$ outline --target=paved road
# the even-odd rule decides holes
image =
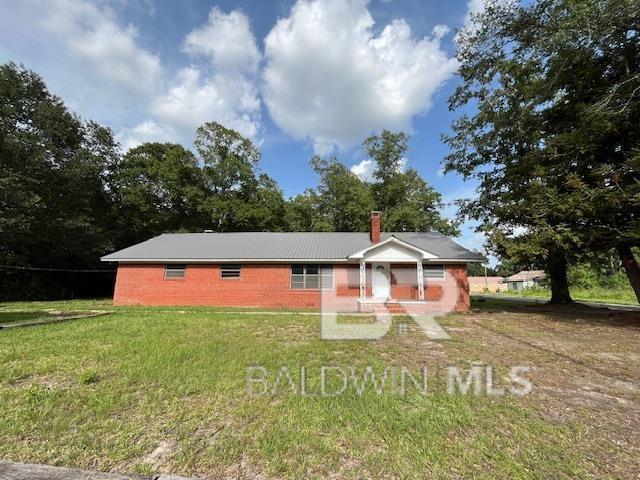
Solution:
[[[471,298],[481,298],[494,299],[525,303],[533,303],[542,304],[547,302],[549,300],[540,298],[530,297],[511,296],[499,294],[496,295],[492,294],[472,294]],[[640,305],[630,305],[606,303],[589,302],[581,301],[575,301],[577,303],[591,307],[620,311],[640,312]]]

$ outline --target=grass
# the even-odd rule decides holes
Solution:
[[[411,388],[406,395],[387,390],[380,396],[371,389],[361,396],[351,389],[334,398],[300,396],[300,366],[307,368],[308,392],[319,392],[321,366],[354,367],[360,376],[368,365],[380,375],[387,366],[408,366],[416,375],[424,365],[437,371],[449,363],[467,369],[472,361],[492,359],[501,372],[520,355],[520,362],[532,358],[512,350],[509,355],[500,355],[473,336],[458,334],[445,346],[425,341],[421,334],[401,335],[394,329],[381,341],[332,342],[320,340],[318,317],[306,315],[239,315],[209,308],[115,308],[102,301],[1,304],[0,311],[11,308],[110,309],[111,315],[65,323],[0,332],[0,450],[4,459],[121,472],[224,476],[263,475],[269,478],[451,478],[588,478],[595,467],[586,454],[601,443],[588,436],[588,418],[557,421],[541,413],[533,400],[508,395],[499,397],[446,394],[443,376],[435,376],[427,396]],[[282,366],[289,368],[295,392],[285,379],[273,394],[251,397],[247,391],[247,367],[263,366],[271,388]],[[466,328],[469,316],[453,315],[442,322],[453,328]]]
[[[577,288],[571,287],[570,292],[573,299],[579,301],[583,301],[599,303],[611,303],[618,304],[639,305],[632,288],[621,289],[623,288],[611,289],[596,287],[586,289],[584,288]],[[512,290],[499,294],[501,295],[550,299],[551,295],[550,289],[546,288],[533,288],[517,292]]]

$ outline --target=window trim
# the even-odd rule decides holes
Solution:
[[[334,290],[334,268],[333,264],[297,263],[290,265],[290,290],[301,291],[311,291]],[[293,287],[293,278],[294,274],[293,272],[294,266],[302,266],[303,269],[301,274],[295,274],[295,276],[301,276],[303,284],[302,288]],[[317,277],[318,283],[318,287],[307,287],[307,276]],[[306,270],[308,266],[318,267],[318,274],[307,274]],[[331,276],[331,286],[322,286],[322,278]],[[325,273],[323,275],[323,269]],[[327,272],[330,272],[330,276]]]
[[[223,280],[236,280],[242,278],[242,264],[221,264],[219,268],[219,278]],[[237,270],[238,275],[233,275],[223,276],[223,270],[227,269],[234,273]],[[238,269],[231,267],[236,267],[237,265]]]
[[[441,282],[445,280],[446,276],[446,269],[444,264],[423,264],[423,280],[426,282],[430,281],[433,282]],[[441,267],[441,276],[435,277],[427,277],[425,274],[430,267]],[[430,270],[433,271],[435,270]]]
[[[164,273],[164,279],[167,280],[184,280],[186,276],[187,266],[187,264],[165,264]],[[175,269],[173,270],[181,269],[182,271],[182,275],[180,276],[168,276],[167,273],[169,269]]]

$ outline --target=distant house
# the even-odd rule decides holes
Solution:
[[[545,272],[541,270],[532,270],[528,271],[524,270],[506,278],[508,289],[514,291],[520,291],[531,288],[540,284],[540,283],[546,276]]]
[[[470,291],[472,293],[490,292],[495,293],[507,290],[507,285],[504,278],[499,276],[469,276],[468,279]]]
[[[371,212],[370,232],[258,232],[165,234],[103,257],[102,261],[118,263],[113,303],[120,305],[198,305],[320,308],[328,302],[339,311],[365,311],[395,303],[417,308],[447,301],[451,310],[463,311],[469,308],[469,291],[467,279],[467,263],[483,261],[481,256],[464,248],[442,234],[435,232],[381,232],[380,212]]]

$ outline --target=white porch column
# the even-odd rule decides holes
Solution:
[[[418,261],[416,264],[418,291],[418,300],[420,301],[424,301],[424,283],[423,268],[422,261]]]
[[[359,278],[360,296],[360,300],[365,300],[366,296],[366,264],[364,259],[361,258],[359,268]]]

